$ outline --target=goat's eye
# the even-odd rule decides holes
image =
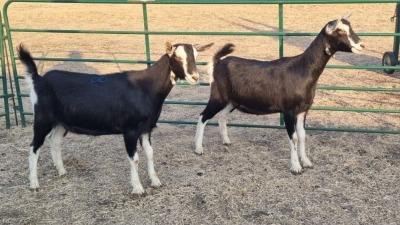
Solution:
[[[347,34],[346,31],[342,30],[338,30],[338,33],[341,35],[346,35]]]

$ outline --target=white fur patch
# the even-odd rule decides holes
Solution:
[[[362,49],[363,51],[362,42],[360,41],[357,43],[351,38],[350,33],[350,27],[347,25],[339,21],[338,22],[337,29],[340,29],[346,32],[348,40],[351,45],[352,49],[351,47],[353,53],[361,53]]]
[[[66,174],[66,170],[65,170],[61,155],[61,142],[63,138],[66,131],[63,126],[58,125],[60,126],[55,127],[53,130],[49,139],[51,148],[51,153],[53,161],[54,164],[58,172],[59,176]]]
[[[188,68],[187,70],[188,65],[187,58],[187,54],[183,46],[178,46],[175,51],[175,53],[177,57],[181,58],[182,62],[183,70],[184,68],[185,78],[189,84],[196,84],[197,82],[192,76],[196,74],[194,74],[192,75],[188,74]],[[198,74],[195,75],[199,76],[198,75]],[[197,53],[197,50],[196,51]]]
[[[39,103],[38,102],[38,96],[34,89],[34,86],[33,81],[31,75],[26,75],[25,77],[25,81],[30,90],[30,98],[32,106],[32,110],[34,113],[34,108],[35,104]]]
[[[306,155],[305,147],[305,143],[306,133],[304,127],[304,121],[306,113],[304,112],[299,114],[298,113],[297,118],[296,131],[298,135],[298,144],[299,156],[300,160],[302,163],[303,167],[312,167],[312,164]]]
[[[153,151],[153,149],[151,145],[150,144],[149,135],[147,134],[143,134],[142,137],[142,145],[146,155],[147,161],[147,169],[149,177],[151,181],[151,186],[156,187],[158,187],[162,185],[158,177],[154,168]]]
[[[207,122],[206,120],[204,124],[202,121],[203,116],[201,115],[199,118],[198,122],[197,127],[195,138],[195,153],[199,155],[203,154],[203,145],[202,147],[204,131]]]
[[[138,169],[139,157],[137,152],[136,152],[133,158],[133,159],[128,158],[131,166],[131,182],[133,189],[132,194],[144,194],[144,190],[143,187],[140,182],[138,173]]]
[[[197,49],[192,45],[193,48],[194,58],[197,59],[198,53]]]
[[[208,69],[209,81],[210,84],[214,82],[214,78],[213,74],[214,68],[213,57],[212,57],[207,64]]]
[[[219,122],[220,133],[223,140],[223,144],[228,145],[231,143],[229,137],[228,138],[227,125],[227,116],[234,107],[233,106],[230,102],[220,113],[218,122]]]
[[[31,146],[29,152],[29,167],[30,175],[29,173],[30,187],[31,189],[35,189],[39,188],[39,185],[37,171],[37,165],[39,154],[39,150],[37,150],[35,154],[33,151],[33,146]]]

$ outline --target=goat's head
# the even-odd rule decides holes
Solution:
[[[171,77],[171,81],[174,83],[177,79],[181,79],[181,80],[185,79],[191,84],[196,84],[199,79],[199,75],[196,66],[196,59],[199,52],[204,51],[210,48],[214,44],[212,43],[205,45],[180,44],[172,45],[168,41],[166,44],[166,52],[170,59],[170,64],[172,72]]]
[[[335,51],[351,52],[356,53],[360,53],[364,49],[364,45],[360,38],[355,34],[351,26],[349,21],[346,19],[351,15],[347,15],[336,20],[331,21],[325,26],[325,30],[326,34],[330,37],[329,42],[327,48],[331,48]],[[325,50],[328,51],[330,51],[330,49]]]

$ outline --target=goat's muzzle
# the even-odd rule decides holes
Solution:
[[[364,51],[365,46],[363,42],[361,40],[360,42],[352,46],[351,51],[352,49],[352,52],[357,54],[362,53],[363,49]]]
[[[199,76],[198,72],[194,72],[192,75],[188,74],[186,74],[185,78],[188,83],[192,85],[197,84],[199,80]]]

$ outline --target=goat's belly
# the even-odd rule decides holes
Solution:
[[[63,126],[65,127],[67,131],[78,134],[92,135],[97,136],[104,135],[119,134],[123,133],[121,129],[114,129],[94,128],[95,127],[89,128],[85,127],[73,126]]]
[[[275,108],[269,107],[255,107],[244,105],[240,105],[235,108],[239,110],[240,111],[246,113],[258,115],[271,114],[280,112],[281,111]]]

